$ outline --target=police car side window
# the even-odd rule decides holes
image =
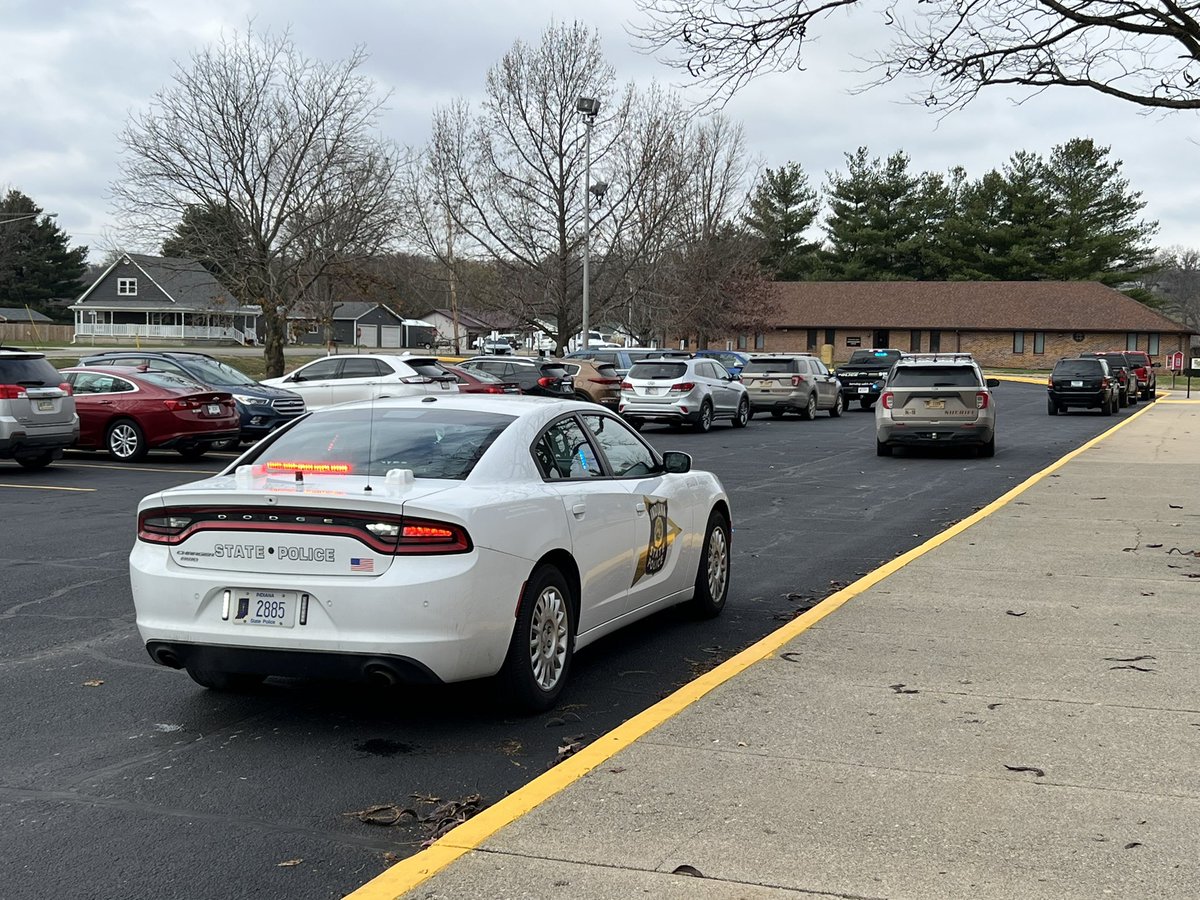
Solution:
[[[579,423],[573,418],[566,418],[550,426],[538,441],[534,448],[535,459],[544,478],[552,481],[600,477],[604,474],[593,449]]]
[[[616,477],[630,477],[651,474],[657,470],[657,463],[652,453],[624,423],[612,417],[585,413],[584,420],[592,434],[600,445]]]

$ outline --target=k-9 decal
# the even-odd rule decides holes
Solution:
[[[633,581],[634,584],[646,577],[652,576],[662,571],[665,566],[671,548],[681,530],[669,517],[667,499],[643,496],[649,520],[649,536],[646,548],[641,552]]]

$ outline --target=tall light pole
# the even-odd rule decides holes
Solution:
[[[599,100],[594,98],[580,97],[577,102],[577,111],[583,114],[586,132],[585,145],[585,233],[583,260],[582,328],[583,338],[583,350],[588,351],[590,344],[590,275],[589,268],[591,219],[590,210],[591,183],[590,178],[590,154],[591,132],[600,108]]]
[[[56,218],[58,213],[34,213],[18,215],[11,218],[2,218],[3,214],[0,214],[0,225],[28,219],[34,219],[44,215],[45,218]]]

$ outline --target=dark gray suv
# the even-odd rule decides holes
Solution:
[[[22,350],[18,348],[0,347],[0,459],[14,459],[25,468],[36,469],[47,466],[78,440],[80,425],[70,387],[42,353]]]

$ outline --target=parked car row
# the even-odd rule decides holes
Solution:
[[[1063,358],[1056,363],[1047,380],[1047,413],[1054,416],[1073,408],[1096,409],[1103,415],[1112,415],[1120,409],[1137,403],[1138,399],[1153,400],[1157,395],[1155,363],[1142,351],[1089,351],[1074,357]]]

